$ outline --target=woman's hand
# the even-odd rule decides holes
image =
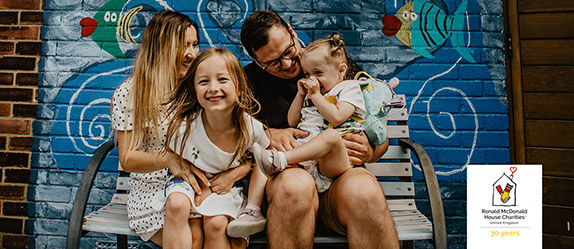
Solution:
[[[197,196],[202,194],[203,190],[209,189],[210,184],[206,177],[204,172],[198,168],[193,165],[193,164],[170,151],[166,152],[167,161],[167,165],[169,169],[171,174],[177,177],[182,179],[191,185],[191,186],[196,193],[196,200]]]
[[[210,187],[206,185],[201,184],[202,186],[202,192],[196,192],[194,202],[197,207],[201,205],[201,204],[206,198],[212,194],[212,191]]]

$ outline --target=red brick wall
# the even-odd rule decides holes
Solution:
[[[32,132],[32,123],[36,116],[38,76],[38,65],[41,49],[40,30],[43,14],[43,0],[0,0],[0,168],[0,248],[28,248],[28,242],[25,227],[27,216],[27,188],[30,172],[30,161],[33,137]]]

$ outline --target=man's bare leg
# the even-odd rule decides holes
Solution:
[[[269,205],[267,213],[267,235],[270,249],[279,248],[283,249],[296,248],[312,248],[315,225],[315,217],[318,206],[318,199],[314,181],[312,177],[305,171],[299,168],[289,168],[269,180],[266,188],[266,192]]]
[[[397,233],[382,190],[375,177],[363,168],[353,168],[342,175],[331,185],[329,202],[335,216],[347,229],[347,235],[349,248],[358,248],[362,249],[373,248],[379,248],[392,249],[399,248],[399,243]]]

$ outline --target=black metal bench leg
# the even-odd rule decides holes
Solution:
[[[127,249],[128,247],[128,242],[127,235],[117,235],[117,248],[120,249]]]
[[[406,241],[402,241],[401,240],[402,244],[401,248],[404,249],[412,249],[414,248],[414,244],[412,240],[404,240]]]

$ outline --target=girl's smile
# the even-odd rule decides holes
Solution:
[[[225,96],[210,96],[212,97],[207,97],[207,100],[212,103],[217,103],[222,100]]]
[[[236,86],[223,58],[216,56],[204,60],[198,67],[194,80],[198,102],[204,108],[206,112],[217,111],[227,111],[232,110],[237,100]]]

